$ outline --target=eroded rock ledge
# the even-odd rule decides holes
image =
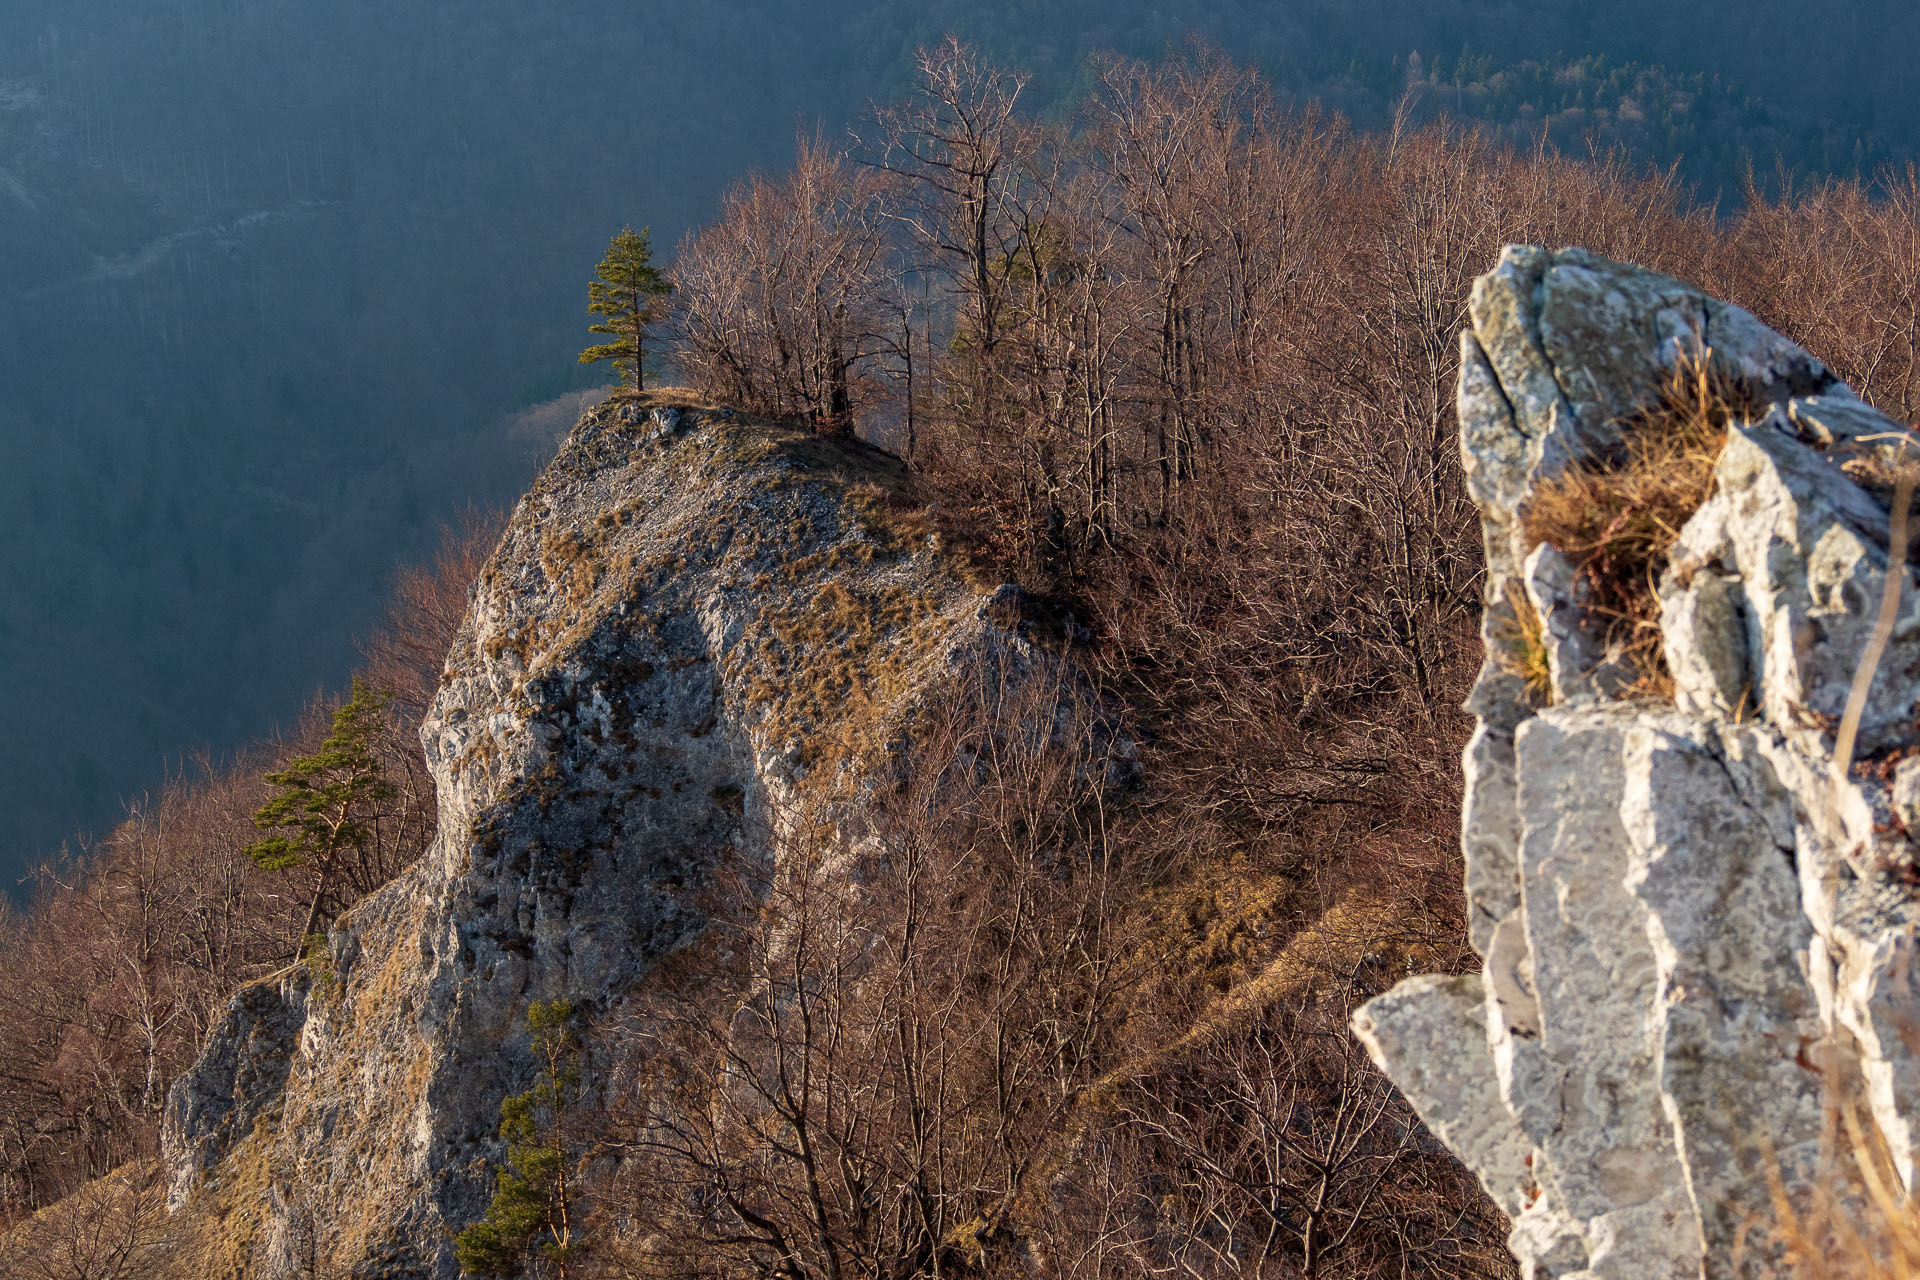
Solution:
[[[1908,588],[1861,727],[1856,766],[1843,786],[1830,778],[1834,733],[1878,607],[1888,563],[1889,510],[1868,461],[1897,446],[1870,438],[1898,430],[1805,352],[1738,309],[1674,280],[1573,250],[1510,247],[1473,289],[1458,392],[1463,456],[1487,540],[1487,660],[1469,705],[1479,723],[1466,755],[1465,886],[1480,975],[1413,978],[1359,1011],[1354,1028],[1435,1132],[1472,1167],[1515,1224],[1510,1244],[1530,1275],[1639,1279],[1766,1274],[1776,1258],[1769,1167],[1801,1202],[1821,1176],[1822,1102],[1851,1073],[1903,1179],[1913,1182],[1920,1008],[1908,984],[1917,917],[1910,832],[1920,833],[1920,593]],[[1701,354],[1741,398],[1706,499],[1686,522],[1658,583],[1658,626],[1672,697],[1622,694],[1617,645],[1583,603],[1562,548],[1529,544],[1523,517],[1541,486],[1573,465],[1620,449],[1623,423],[1657,396],[1674,367]],[[1857,1054],[1857,1068],[1819,1070],[1827,1045]]]
[[[436,841],[420,862],[337,924],[323,956],[236,996],[196,1067],[175,1086],[163,1144],[194,1259],[180,1273],[207,1277],[301,1275],[314,1259],[326,1274],[452,1280],[452,1235],[486,1207],[501,1097],[526,1086],[532,1069],[524,1028],[529,1001],[562,997],[603,1012],[665,956],[700,932],[703,878],[726,856],[777,858],[779,818],[809,776],[854,769],[915,701],[969,671],[996,679],[1044,663],[1015,618],[966,583],[926,530],[895,506],[906,479],[898,463],[875,449],[655,397],[655,404],[592,409],[518,508],[480,579],[422,736],[440,799]]]

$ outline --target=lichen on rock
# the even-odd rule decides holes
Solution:
[[[1861,762],[1841,784],[1832,779],[1836,727],[1871,627],[1889,564],[1884,454],[1903,429],[1863,403],[1816,359],[1739,309],[1680,282],[1586,253],[1513,246],[1473,289],[1458,392],[1463,464],[1486,531],[1488,660],[1468,706],[1480,721],[1467,752],[1463,843],[1471,940],[1484,961],[1480,976],[1411,979],[1357,1013],[1354,1029],[1434,1130],[1475,1172],[1515,1222],[1510,1245],[1530,1275],[1636,1279],[1767,1274],[1780,1255],[1771,1177],[1800,1205],[1822,1176],[1823,1109],[1835,1090],[1857,1087],[1901,1177],[1913,1186],[1920,1054],[1900,1029],[1920,1026],[1920,1005],[1906,981],[1919,917],[1905,804],[1917,790],[1906,760],[1920,744],[1920,603],[1910,583],[1859,734]],[[1572,549],[1530,538],[1529,504],[1572,470],[1619,455],[1636,420],[1689,361],[1737,392],[1704,501],[1684,518],[1649,590],[1670,697],[1620,677],[1617,639],[1588,608]],[[1549,667],[1550,696],[1538,697],[1519,673]]]
[[[415,866],[335,923],[324,952],[325,982],[309,981],[310,966],[241,994],[173,1095],[164,1139],[176,1205],[202,1236],[203,1274],[279,1274],[292,1256],[316,1250],[338,1274],[447,1280],[456,1275],[451,1236],[486,1208],[501,1098],[526,1086],[533,1067],[523,1028],[530,1001],[567,998],[586,1011],[607,1011],[661,960],[702,933],[701,889],[724,858],[777,859],[780,817],[811,784],[857,779],[881,766],[916,705],[959,674],[1016,672],[1046,661],[1014,622],[1001,621],[911,508],[904,468],[879,450],[655,394],[646,405],[608,404],[589,411],[520,504],[478,583],[421,736],[440,796],[436,841]]]

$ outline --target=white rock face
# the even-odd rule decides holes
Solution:
[[[1480,724],[1467,750],[1463,843],[1471,940],[1485,962],[1479,977],[1412,979],[1358,1011],[1353,1028],[1434,1130],[1476,1173],[1516,1224],[1509,1244],[1529,1275],[1644,1279],[1765,1275],[1777,1256],[1769,1168],[1800,1198],[1819,1174],[1826,1042],[1852,1049],[1869,1111],[1911,1185],[1920,1087],[1920,1003],[1909,983],[1920,914],[1909,834],[1920,832],[1920,732],[1920,597],[1911,579],[1861,727],[1854,772],[1843,786],[1831,781],[1833,735],[1877,610],[1888,565],[1886,494],[1857,482],[1894,445],[1862,439],[1901,429],[1860,401],[1811,356],[1739,310],[1677,281],[1580,252],[1514,246],[1474,288],[1458,393],[1463,459],[1487,538],[1487,662],[1469,704]],[[1711,495],[1685,525],[1658,586],[1662,648],[1675,685],[1673,700],[1632,699],[1563,549],[1526,544],[1520,515],[1540,482],[1620,444],[1620,419],[1653,400],[1678,359],[1701,349],[1762,408],[1730,427]],[[1501,650],[1520,644],[1514,600],[1530,604],[1551,677],[1551,699],[1537,707]]]
[[[898,463],[876,451],[692,407],[627,411],[593,409],[517,509],[476,590],[422,737],[440,794],[436,842],[418,864],[336,924],[325,961],[237,995],[199,1063],[173,1090],[164,1139],[176,1206],[201,1233],[218,1232],[219,1275],[298,1276],[316,1253],[323,1274],[402,1280],[453,1280],[452,1236],[486,1208],[502,1097],[527,1086],[533,1067],[524,1025],[529,1001],[568,997],[590,1013],[605,1013],[660,959],[701,932],[700,890],[723,857],[778,858],[779,817],[808,773],[862,766],[842,743],[851,735],[887,743],[890,718],[969,670],[999,679],[1045,660],[1024,638],[1017,590],[993,596],[990,610],[924,536],[890,523],[880,494],[903,479]]]

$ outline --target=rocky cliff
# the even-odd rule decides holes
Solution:
[[[526,1085],[532,1069],[524,1028],[529,1001],[562,997],[603,1012],[661,959],[701,932],[700,887],[722,857],[777,858],[780,817],[810,776],[861,770],[912,706],[958,669],[1019,670],[1034,657],[1003,601],[984,601],[901,506],[904,472],[884,453],[655,396],[651,405],[591,410],[517,510],[477,585],[422,738],[439,790],[438,839],[418,865],[339,921],[319,955],[235,997],[199,1063],[172,1091],[164,1140],[176,1208],[194,1227],[193,1275],[454,1277],[451,1234],[485,1209],[502,1096]]]
[[[1360,1010],[1354,1025],[1376,1059],[1515,1221],[1510,1246],[1533,1275],[1649,1278],[1765,1274],[1778,1256],[1773,1176],[1803,1209],[1832,1174],[1821,1147],[1828,1106],[1854,1090],[1900,1176],[1912,1184],[1920,1008],[1908,983],[1917,918],[1912,834],[1920,829],[1920,596],[1906,580],[1844,780],[1834,778],[1836,741],[1884,594],[1893,485],[1912,459],[1901,428],[1867,406],[1811,356],[1741,311],[1679,282],[1576,251],[1512,247],[1474,287],[1458,391],[1463,458],[1486,533],[1487,661],[1469,705],[1479,723],[1466,755],[1465,884],[1479,975],[1415,977]]]

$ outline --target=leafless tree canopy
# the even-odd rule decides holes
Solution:
[[[895,936],[894,902],[967,900],[930,916],[945,922],[1015,890],[971,860],[981,827],[910,823],[914,888],[866,897],[831,857],[772,875],[736,902],[745,971],[703,976],[699,1008],[655,1009],[644,1048],[622,1051],[707,1099],[697,1135],[665,1123],[659,1107],[609,1123],[633,1136],[623,1222],[675,1222],[628,1256],[663,1274],[919,1274],[1038,1266],[1044,1274],[1323,1275],[1502,1274],[1498,1218],[1354,1049],[1343,1028],[1352,1004],[1411,968],[1472,964],[1457,914],[1458,706],[1479,659],[1480,545],[1456,454],[1453,387],[1468,288],[1507,241],[1576,244],[1692,279],[1800,339],[1889,412],[1913,416],[1920,337],[1920,180],[1911,172],[1750,197],[1731,216],[1695,206],[1670,172],[1636,170],[1622,155],[1516,151],[1445,123],[1357,137],[1335,117],[1279,107],[1256,75],[1205,49],[1158,64],[1106,59],[1075,117],[1042,123],[1023,111],[1024,79],[951,39],[921,55],[919,92],[883,111],[838,165],[805,148],[795,184],[880,182],[860,234],[871,343],[850,342],[849,403],[815,419],[859,428],[909,457],[948,534],[1063,615],[1106,701],[1136,729],[1144,782],[1101,825],[1104,860],[1066,878],[1111,911],[1095,932],[1147,967],[1102,969],[1128,993],[1113,1006],[1076,993],[1091,1039],[1021,1085],[1054,1108],[1029,1129],[1003,1123],[989,1067],[972,1061],[990,960],[956,941],[932,949],[949,963],[913,1000],[880,1001],[873,938]],[[932,1081],[925,1066],[878,1065],[878,1031],[940,1025],[941,1179],[900,1156],[920,1104],[877,1091],[884,1080]],[[758,279],[756,231],[737,200],[684,264],[707,279]],[[714,395],[738,393],[690,348],[688,373]],[[791,1068],[821,1088],[815,1110],[785,1095]],[[1315,978],[1277,978],[1311,941]],[[749,325],[748,305],[726,304],[705,326]],[[809,971],[776,918],[808,939]],[[660,1243],[697,1240],[704,1263]]]
[[[1096,660],[1152,728],[1160,778],[1181,777],[1180,800],[1239,837],[1275,831],[1328,804],[1382,800],[1381,778],[1422,775],[1421,807],[1448,802],[1458,700],[1478,655],[1479,534],[1456,458],[1453,386],[1467,289],[1506,241],[1574,244],[1689,277],[1803,341],[1890,413],[1913,415],[1920,339],[1920,180],[1911,172],[1751,198],[1730,218],[1693,205],[1671,172],[1635,170],[1622,156],[1510,150],[1446,124],[1355,137],[1336,117],[1279,107],[1256,75],[1203,48],[1155,65],[1114,58],[1095,65],[1091,95],[1072,119],[1042,123],[1023,112],[1024,79],[951,38],[921,55],[919,91],[877,116],[843,158],[809,142],[791,178],[750,183],[682,254],[687,373],[706,390],[861,429],[908,452],[949,533],[1034,591],[1066,603],[1098,638]],[[809,284],[780,304],[764,285],[790,262],[857,262],[859,271],[797,271]],[[786,391],[755,362],[842,371],[812,382],[847,392]]]
[[[882,287],[887,275],[886,247],[881,232],[884,186],[872,172],[855,169],[846,158],[802,136],[795,169],[779,183],[755,175],[727,195],[717,224],[687,239],[679,251],[675,273],[681,366],[715,397],[747,409],[780,416],[803,415],[827,431],[851,431],[852,404],[863,389],[856,385],[883,344]]]

